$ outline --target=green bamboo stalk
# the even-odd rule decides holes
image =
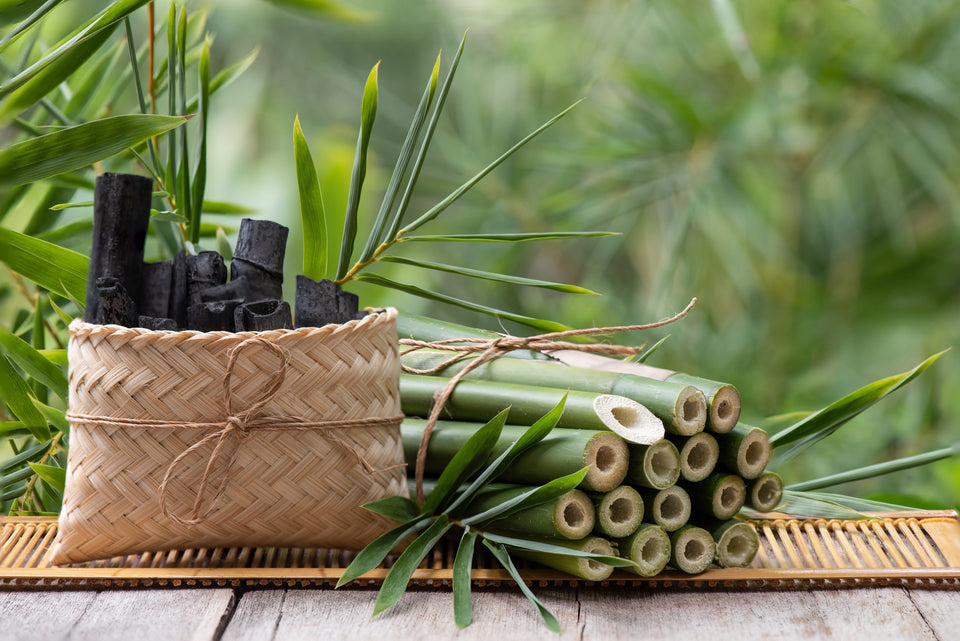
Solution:
[[[517,384],[534,384],[541,387],[566,389],[603,394],[611,394],[629,398],[645,406],[664,423],[666,431],[681,435],[690,435],[703,431],[706,420],[706,401],[702,393],[693,386],[674,384],[612,371],[602,371],[568,366],[556,361],[515,358],[500,358],[475,368],[466,375],[465,379]],[[440,366],[452,356],[450,352],[421,349],[402,356],[402,364],[419,370],[427,370]],[[443,368],[437,375],[448,377],[458,373],[470,363],[470,359],[462,359]]]
[[[628,484],[656,489],[664,489],[675,484],[679,478],[680,472],[680,455],[676,447],[665,438],[650,445],[629,445],[630,458],[626,479]]]
[[[690,496],[682,487],[674,486],[659,491],[647,489],[638,490],[647,508],[644,515],[644,520],[662,527],[667,532],[673,532],[686,525],[691,516],[692,506]]]
[[[666,437],[679,449],[680,461],[680,475],[683,480],[691,482],[702,481],[713,472],[717,464],[720,450],[717,438],[710,434],[702,432],[689,437],[670,435]]]
[[[589,535],[594,528],[596,522],[593,502],[583,491],[573,490],[556,499],[512,514],[508,517],[490,522],[482,529],[505,534],[519,535],[524,538],[559,539],[579,540]],[[480,514],[533,489],[531,486],[516,486],[508,488],[483,490],[469,503],[467,514]]]
[[[759,549],[760,542],[758,534],[754,526],[747,522],[735,519],[723,521],[704,518],[695,520],[695,525],[709,531],[716,545],[716,560],[723,567],[747,567],[753,560]]]
[[[700,574],[710,567],[716,555],[716,546],[710,533],[702,528],[690,525],[686,525],[672,534],[670,538],[672,548],[670,565],[683,572],[689,574]]]
[[[716,472],[702,482],[683,484],[690,495],[694,511],[722,520],[731,519],[743,506],[746,499],[746,487],[743,479],[739,475]]]
[[[585,490],[607,492],[620,485],[626,474],[629,457],[627,446],[623,439],[609,431],[581,430],[555,428],[541,441],[519,456],[498,479],[508,482],[531,485],[540,485],[586,467],[590,468],[580,487]],[[426,454],[426,473],[438,475],[481,424],[473,423],[439,421],[433,430]],[[426,420],[406,418],[401,425],[401,435],[406,459],[409,466],[414,465],[421,438],[426,424]],[[528,428],[517,426],[505,426],[490,458],[501,455]]]
[[[741,410],[742,401],[738,390],[732,385],[678,372],[668,377],[666,381],[687,385],[691,385],[702,391],[706,398],[708,413],[706,429],[715,433],[721,434],[729,432],[738,422]]]
[[[593,430],[610,430],[629,441],[640,443],[652,443],[663,437],[664,429],[662,422],[640,404],[623,397],[540,387],[481,381],[461,381],[454,390],[444,408],[444,415],[456,420],[486,421],[509,406],[508,423],[518,425],[530,425],[554,408],[566,394],[566,403],[557,427]],[[443,377],[401,374],[400,379],[401,405],[404,413],[409,416],[428,416],[437,396],[450,381]]]
[[[645,577],[655,576],[660,573],[670,560],[672,550],[669,536],[661,526],[643,522],[633,534],[617,542],[621,556],[630,560],[637,564],[637,567],[627,569]]]
[[[772,447],[767,433],[760,428],[747,425],[741,423],[728,433],[716,436],[719,446],[719,466],[729,472],[735,473],[746,479],[754,479],[759,477],[764,471],[772,453]]]
[[[624,538],[636,531],[642,521],[644,510],[644,504],[639,492],[630,486],[623,485],[603,494],[593,493],[589,496],[596,510],[596,520],[595,529],[598,534],[613,538]]]
[[[770,512],[779,506],[783,497],[784,488],[782,479],[777,473],[767,472],[751,482],[747,488],[747,504],[753,509],[760,512]]]
[[[612,574],[614,568],[601,562],[581,557],[574,557],[541,552],[517,548],[511,548],[510,553],[518,556],[566,573],[591,581],[604,581]],[[610,542],[600,537],[591,536],[578,541],[567,541],[545,540],[541,542],[586,552],[611,556],[617,556],[616,550]]]

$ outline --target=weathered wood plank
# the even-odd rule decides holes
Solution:
[[[56,640],[65,638],[96,597],[96,593],[91,591],[83,592],[0,592],[0,629],[5,640],[14,641]]]
[[[935,589],[927,590],[914,589],[908,591],[911,600],[920,612],[924,620],[938,638],[944,641],[956,638],[960,624],[960,590]]]
[[[810,592],[815,598],[822,616],[828,623],[832,638],[845,639],[859,638],[874,641],[909,639],[916,641],[926,640],[935,641],[936,637],[919,612],[905,589],[897,587],[880,588],[820,590]]]

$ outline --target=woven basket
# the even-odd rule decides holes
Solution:
[[[399,362],[395,329],[396,310],[388,309],[342,325],[262,332],[164,332],[73,322],[70,327],[69,364],[71,430],[64,500],[52,560],[59,565],[148,551],[233,546],[360,548],[396,524],[361,507],[365,502],[407,492],[400,434]],[[228,414],[254,405],[264,399],[259,425],[232,431]],[[286,358],[281,385],[265,398],[265,392],[277,382],[281,358]],[[232,353],[234,361],[228,383],[232,399],[225,397],[225,377]],[[199,518],[189,519],[191,506],[202,506]]]

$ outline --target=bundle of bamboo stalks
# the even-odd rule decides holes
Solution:
[[[745,504],[758,511],[770,511],[779,503],[783,485],[775,474],[764,472],[772,450],[765,431],[739,422],[740,397],[733,386],[683,374],[671,373],[608,357],[577,352],[542,354],[517,350],[469,371],[456,387],[432,433],[425,455],[426,475],[438,474],[470,436],[495,414],[509,406],[508,424],[529,424],[567,393],[568,402],[557,428],[514,462],[499,478],[506,484],[488,487],[473,500],[472,508],[482,511],[562,475],[590,468],[579,488],[555,500],[489,524],[489,531],[605,554],[616,553],[635,562],[638,575],[655,576],[668,565],[687,573],[702,573],[715,562],[724,567],[742,567],[752,562],[760,541],[752,525],[735,518]],[[436,396],[470,360],[464,358],[436,370],[452,356],[441,350],[420,349],[403,354],[402,363],[411,370],[430,371],[430,375],[404,374],[401,378],[401,399],[406,419],[401,427],[406,459],[413,470],[428,414]],[[407,315],[398,322],[399,337],[426,341],[494,337],[480,330]],[[603,580],[614,569],[594,561],[537,553],[530,559],[589,580]],[[505,426],[492,456],[504,452],[524,428]],[[651,419],[662,424],[662,430],[652,438]]]

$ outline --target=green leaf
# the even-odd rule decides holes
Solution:
[[[34,458],[39,457],[49,449],[50,441],[46,440],[21,451],[17,454],[0,462],[0,473],[5,473],[20,466],[22,464]]]
[[[0,423],[0,437],[6,438],[31,435],[31,433],[23,423],[19,421],[5,421]]]
[[[46,359],[55,365],[65,367],[68,365],[67,349],[43,349],[38,352]],[[48,301],[53,304],[52,300]]]
[[[221,255],[225,261],[230,261],[233,257],[233,251],[225,231],[222,226],[217,226],[216,230],[217,250]]]
[[[33,182],[86,166],[114,155],[124,150],[137,145],[152,137],[186,123],[186,118],[154,115],[124,115],[110,117],[71,127],[15,144],[0,151],[0,186],[8,187]]]
[[[364,508],[373,512],[387,517],[403,523],[415,520],[422,515],[417,504],[409,498],[401,496],[391,496],[382,499],[364,504]]]
[[[362,10],[343,3],[332,0],[266,0],[272,4],[283,7],[303,10],[312,13],[315,17],[346,22],[366,23],[374,20],[380,15],[374,12]]]
[[[194,243],[198,242],[200,237],[200,226],[206,179],[208,117],[209,113],[210,91],[210,62],[209,39],[207,36],[202,47],[198,68],[200,89],[199,98],[199,109],[198,154],[196,167],[193,175],[192,194],[191,200],[195,208],[195,214],[191,220],[191,238]]]
[[[367,153],[371,134],[376,115],[378,100],[378,61],[369,74],[363,94],[361,114],[361,124],[357,142],[355,157],[349,188],[347,205],[341,242],[341,249],[336,278],[339,280],[345,276],[349,269],[357,230],[357,222],[359,203],[366,172]]]
[[[651,356],[669,339],[671,335],[667,334],[653,345],[647,349],[635,359],[637,363],[638,362],[643,363]]]
[[[55,408],[35,400],[34,403],[37,408],[49,423],[54,425],[58,429],[63,432],[68,432],[70,428],[69,422],[66,417],[64,410]]]
[[[858,468],[844,472],[786,486],[784,489],[798,491],[809,491],[854,481],[873,478],[883,475],[932,463],[955,455],[960,452],[960,446],[954,446],[907,457],[900,458]]]
[[[427,235],[403,236],[402,241],[407,242],[520,242],[561,239],[571,239],[622,235],[618,232],[588,231],[586,232],[547,232],[525,233],[477,234]]]
[[[57,242],[72,239],[81,235],[88,235],[92,232],[93,224],[92,219],[85,219],[73,222],[40,234],[36,234],[35,237],[48,242],[56,244]]]
[[[453,568],[452,589],[454,605],[454,620],[459,630],[471,624],[472,619],[472,606],[471,597],[473,557],[477,535],[475,530],[468,528],[463,532],[454,561]]]
[[[173,211],[165,211],[151,210],[150,215],[151,222],[171,222],[181,224],[185,224],[189,222],[187,218]]]
[[[7,491],[0,494],[0,502],[7,501],[12,499],[16,499],[20,497],[25,493],[27,485],[23,484],[15,487]]]
[[[27,26],[31,26],[44,14],[58,4],[60,0],[17,0],[0,0],[0,24],[6,24],[15,22],[30,21]],[[37,15],[37,19],[31,19],[32,15]]]
[[[490,532],[484,532],[483,537],[487,540],[514,548],[564,556],[586,558],[616,567],[636,567],[636,563],[626,558],[593,553],[558,545],[553,545],[548,543],[504,536]]]
[[[81,254],[65,248],[0,227],[0,260],[14,271],[54,293],[69,297],[78,301],[83,301],[85,297],[86,280],[89,267],[89,259]]]
[[[30,462],[29,465],[38,476],[52,488],[63,495],[66,479],[66,470],[59,467],[34,463]]]
[[[558,634],[562,631],[559,622],[555,617],[537,598],[525,583],[513,563],[506,549],[502,544],[484,539],[483,544],[488,548],[516,582],[525,596],[531,601],[538,611],[549,629]]]
[[[519,511],[550,501],[563,495],[576,488],[583,480],[589,470],[589,466],[574,473],[553,480],[545,484],[530,490],[483,512],[460,520],[465,525],[474,525],[483,524],[495,519],[505,518]]]
[[[385,256],[377,259],[386,262],[391,262],[462,275],[475,278],[479,278],[513,285],[530,286],[572,294],[582,294],[597,295],[597,292],[578,286],[539,280],[489,272],[464,267],[454,266],[402,257],[392,256]]]
[[[504,161],[572,110],[581,101],[577,101],[529,134],[494,161],[436,205],[398,233],[404,234],[414,230],[434,219]]]
[[[51,299],[50,298],[50,303],[55,312],[61,320],[65,326],[69,326],[70,322],[73,320],[71,316],[67,314],[64,310]],[[60,350],[64,352],[63,362],[62,365],[66,366],[66,359],[65,350]],[[58,365],[62,363],[57,362]]]
[[[427,498],[421,510],[425,513],[430,514],[443,507],[465,481],[478,471],[487,461],[500,435],[510,408],[508,408],[499,413],[471,436],[446,466],[440,476],[434,489]]]
[[[374,606],[374,616],[395,604],[406,590],[407,585],[413,572],[426,555],[452,526],[445,517],[440,517],[412,543],[397,559],[385,578],[376,598]]]
[[[327,251],[327,229],[322,194],[316,169],[309,147],[304,135],[297,115],[295,119],[293,132],[295,161],[300,202],[303,243],[303,275],[318,281],[328,276],[326,263]]]
[[[85,202],[61,203],[50,207],[50,211],[59,211],[64,210],[70,208],[79,208],[94,207],[94,201],[83,201]]]
[[[209,214],[238,215],[245,215],[255,213],[256,209],[233,203],[219,201],[203,200],[203,211]]]
[[[36,406],[27,384],[5,356],[0,355],[0,397],[9,409],[31,432],[39,440],[46,440],[50,438],[50,434],[47,422]]]
[[[56,394],[66,400],[68,392],[67,379],[62,370],[45,357],[31,345],[6,329],[0,326],[0,350],[17,363],[24,372],[52,390]]]
[[[777,507],[777,511],[796,516],[832,519],[848,519],[857,520],[868,518],[856,510],[841,504],[824,494],[789,491],[784,490],[782,504]]]
[[[220,89],[232,83],[235,79],[241,75],[253,64],[259,53],[259,46],[252,51],[252,52],[242,59],[218,73],[214,77],[210,82],[210,95],[214,94]],[[199,95],[191,100],[187,107],[187,113],[196,113],[199,105]],[[222,213],[231,213],[229,212],[219,212]]]
[[[370,543],[361,551],[357,555],[345,570],[343,574],[336,584],[338,588],[379,566],[393,548],[413,533],[425,527],[433,520],[427,516],[418,520],[405,523],[387,532]]]
[[[362,264],[372,258],[376,249],[383,240],[389,241],[393,238],[382,239],[383,232],[399,192],[400,183],[407,170],[413,149],[435,93],[440,60],[439,54],[436,62],[404,141],[390,180],[382,201],[381,206],[366,245],[359,260]]]
[[[555,322],[527,317],[509,312],[473,303],[406,284],[397,282],[377,274],[362,272],[354,276],[357,280],[369,282],[380,286],[398,290],[426,299],[441,302],[468,309],[511,321],[546,332],[565,331],[572,328]]]

